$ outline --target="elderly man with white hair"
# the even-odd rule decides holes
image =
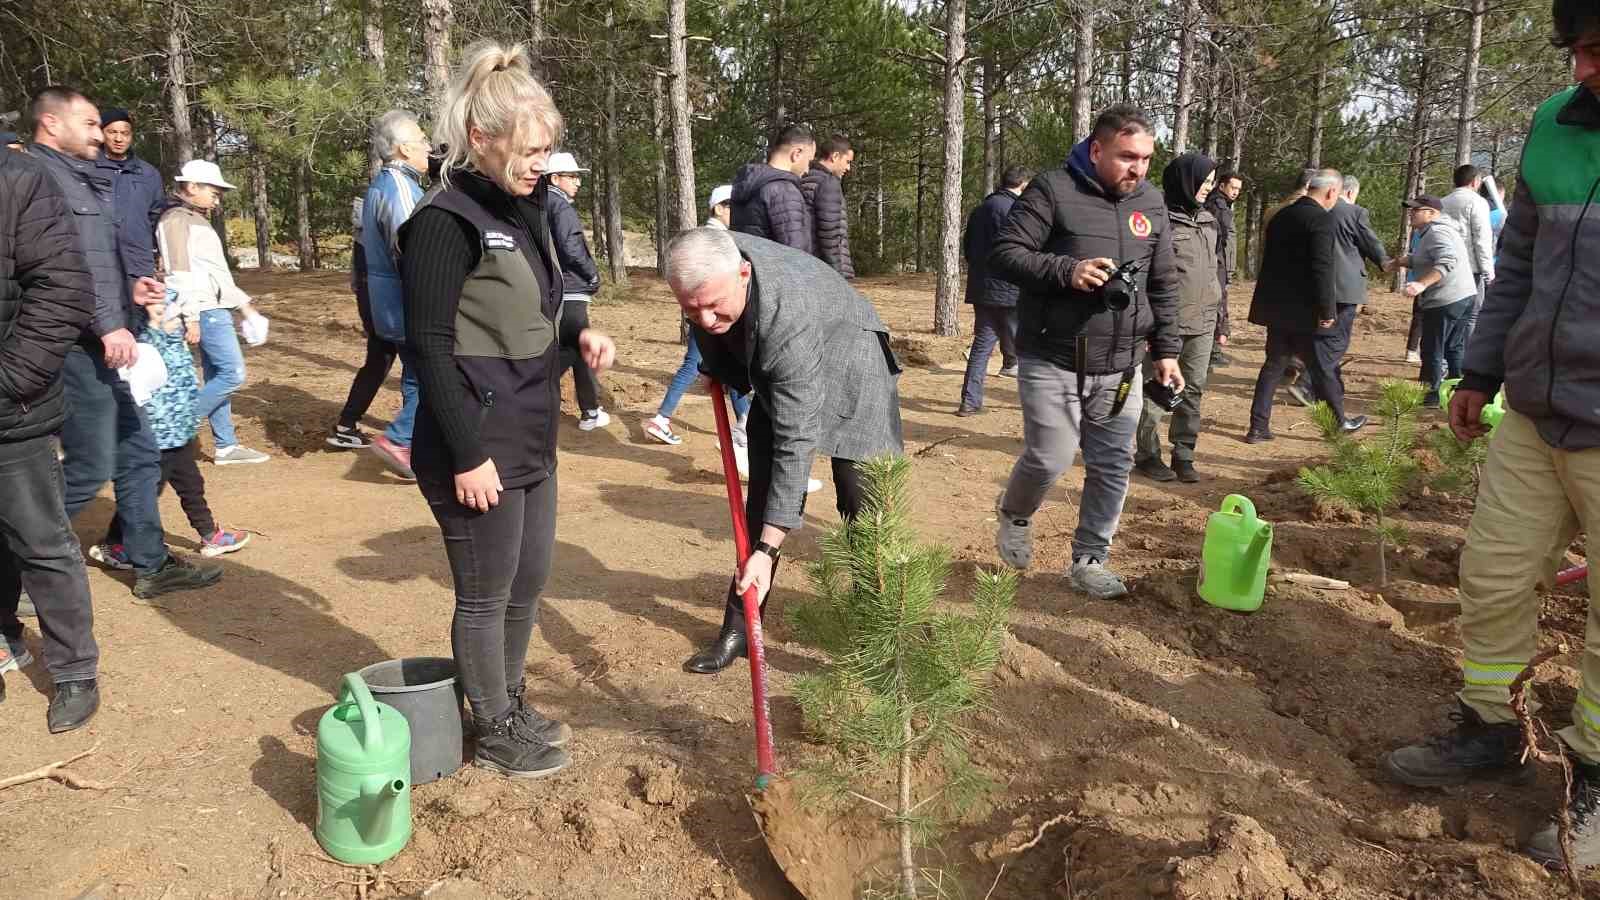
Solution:
[[[399,268],[398,233],[422,200],[421,173],[427,170],[430,144],[415,115],[403,110],[391,110],[376,119],[371,136],[372,151],[384,163],[369,187],[363,205],[363,222],[360,238],[365,260],[373,334],[369,334],[368,362],[375,372],[382,358],[381,347],[374,347],[373,338],[398,347],[402,366],[402,408],[385,432],[371,441],[371,450],[392,471],[408,480],[415,480],[411,464],[411,445],[420,392],[414,357],[405,346],[404,296]],[[365,366],[358,373],[351,392],[376,390]],[[347,446],[358,447],[364,441],[358,429],[351,425]],[[345,431],[345,423],[340,423],[338,431]]]
[[[750,474],[745,510],[750,533],[756,540],[748,559],[727,592],[723,624],[715,642],[686,661],[685,671],[702,674],[718,673],[747,651],[747,632],[740,597],[743,590],[755,585],[764,606],[786,535],[802,524],[811,469],[815,455],[829,456],[840,516],[851,519],[862,507],[864,491],[857,463],[872,457],[903,452],[897,378],[901,369],[890,348],[890,333],[869,302],[830,266],[807,253],[749,235],[703,227],[679,233],[668,246],[668,282],[690,324],[702,356],[701,370],[728,387],[755,395],[747,426]]]

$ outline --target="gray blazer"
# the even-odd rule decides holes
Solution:
[[[756,402],[773,424],[773,470],[764,523],[789,529],[801,526],[806,490],[815,454],[856,461],[903,451],[897,380],[901,368],[890,348],[888,330],[870,303],[829,265],[807,253],[754,236],[734,232],[734,240],[753,270],[747,306],[741,321],[745,340],[743,354],[732,353],[724,338],[693,328],[702,355],[701,370],[726,385],[754,392]]]
[[[1374,230],[1367,209],[1351,203],[1341,197],[1329,213],[1335,233],[1336,264],[1335,271],[1337,301],[1338,305],[1360,305],[1366,303],[1368,282],[1366,267],[1367,261],[1381,269],[1388,261],[1388,256]]]

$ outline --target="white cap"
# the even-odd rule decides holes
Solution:
[[[184,164],[179,175],[174,180],[180,183],[195,183],[214,186],[224,189],[235,189],[235,186],[227,182],[223,177],[220,168],[214,162],[197,159]]]
[[[558,152],[551,155],[545,169],[546,173],[552,175],[586,173],[591,170],[578,166],[577,162],[572,154],[567,152]]]
[[[708,207],[712,209],[721,204],[731,200],[732,190],[732,186],[728,184],[723,184],[713,189],[710,196]]]

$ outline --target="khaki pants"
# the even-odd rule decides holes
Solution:
[[[1458,697],[1490,723],[1515,721],[1509,705],[1509,686],[1537,651],[1540,602],[1534,590],[1539,583],[1551,584],[1566,548],[1579,529],[1600,535],[1600,448],[1580,451],[1553,450],[1540,436],[1532,420],[1510,409],[1494,434],[1460,564],[1461,630],[1465,652],[1462,664],[1465,686]],[[1600,613],[1593,599],[1600,591],[1600,565],[1588,575],[1591,598],[1585,648],[1581,658],[1583,685],[1571,715],[1575,724],[1559,733],[1564,743],[1590,764],[1600,764]]]

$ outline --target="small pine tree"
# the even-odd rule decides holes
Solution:
[[[1481,477],[1482,467],[1488,459],[1488,436],[1476,438],[1468,442],[1462,442],[1446,427],[1429,432],[1426,442],[1436,455],[1441,467],[1430,483],[1434,489],[1448,493],[1474,497]]]
[[[1410,381],[1388,380],[1380,384],[1381,395],[1376,413],[1379,420],[1377,433],[1360,442],[1342,430],[1341,424],[1326,403],[1319,402],[1311,408],[1311,415],[1334,454],[1329,463],[1311,468],[1302,468],[1297,481],[1310,496],[1344,505],[1377,518],[1373,531],[1378,541],[1381,585],[1388,585],[1386,546],[1405,542],[1405,530],[1385,516],[1402,499],[1419,468],[1413,454],[1417,441],[1416,412],[1424,398],[1421,386]]]
[[[830,661],[820,673],[799,679],[794,687],[810,733],[837,751],[835,759],[806,769],[816,793],[837,801],[860,800],[878,808],[898,831],[901,896],[915,898],[919,886],[912,846],[930,837],[936,826],[967,809],[991,787],[967,756],[961,718],[982,703],[1005,636],[1017,584],[1014,572],[979,572],[969,616],[936,610],[948,571],[947,549],[919,543],[909,520],[910,462],[902,457],[882,457],[864,463],[865,504],[858,516],[822,537],[822,558],[809,568],[816,598],[790,606],[789,621],[799,639],[823,649]],[[913,763],[926,758],[937,759],[944,781],[918,802]],[[875,783],[893,769],[897,777],[897,795],[887,802],[869,797]]]

